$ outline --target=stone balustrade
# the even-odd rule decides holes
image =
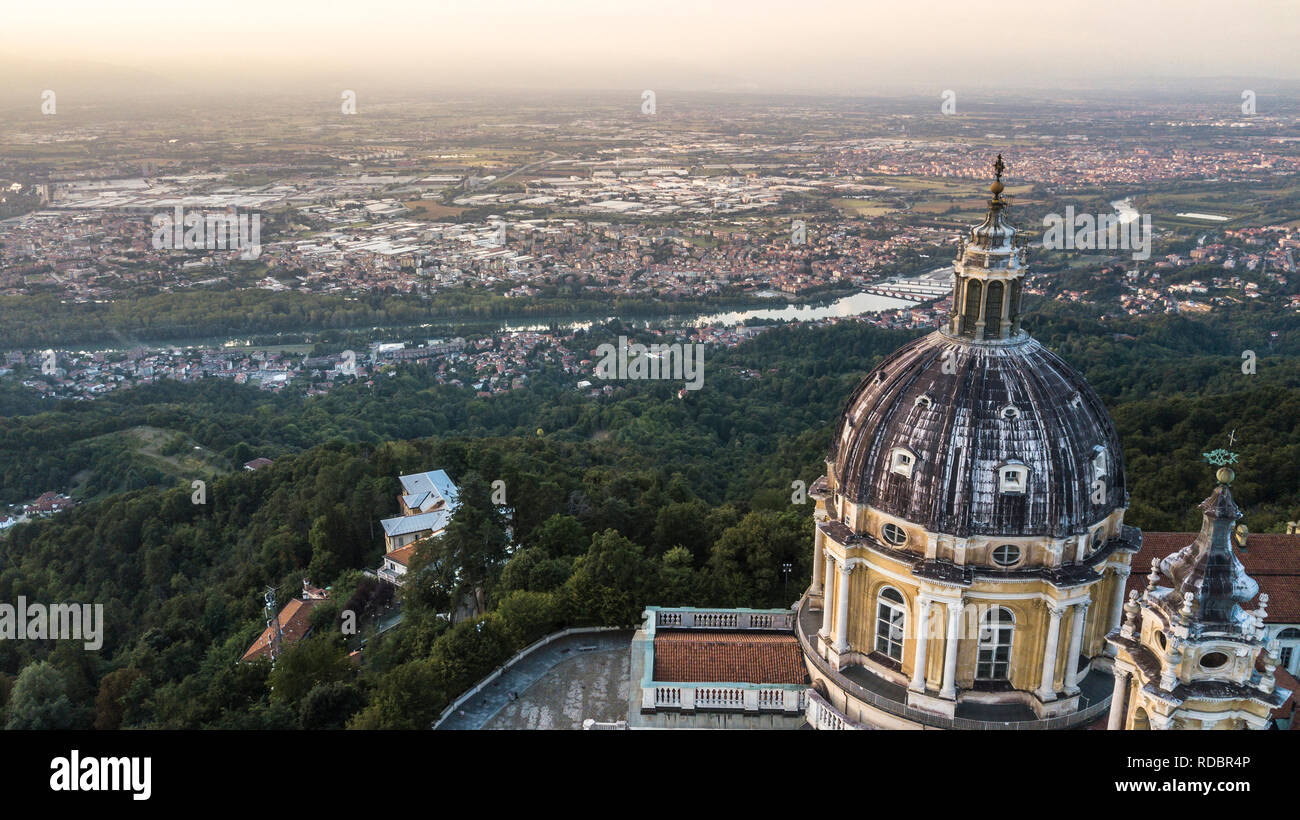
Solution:
[[[686,711],[724,711],[798,713],[806,709],[807,690],[799,687],[785,686],[764,686],[760,684],[729,684],[656,683],[642,688],[642,708],[646,710],[671,709]]]
[[[817,730],[861,730],[869,728],[846,718],[819,694],[814,691],[810,691],[806,699],[806,720],[809,726]]]
[[[647,609],[654,613],[654,626],[659,629],[696,629],[794,631],[795,613],[790,610],[717,610],[690,608],[667,608],[651,607]]]

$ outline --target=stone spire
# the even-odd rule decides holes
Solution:
[[[1235,473],[1224,465],[1218,472],[1219,482],[1211,495],[1200,506],[1204,516],[1201,531],[1191,544],[1160,562],[1160,573],[1171,580],[1173,590],[1164,598],[1170,609],[1180,608],[1185,598],[1190,600],[1189,618],[1194,627],[1219,632],[1245,632],[1253,626],[1253,617],[1242,608],[1259,593],[1258,583],[1248,576],[1233,547],[1232,534],[1242,515],[1232,497],[1230,485]]]
[[[1235,473],[1226,465],[1236,461],[1236,455],[1220,449],[1205,455],[1218,468],[1215,491],[1200,505],[1204,523],[1194,542],[1153,566],[1145,593],[1125,607],[1130,619],[1106,637],[1115,651],[1114,668],[1115,681],[1108,728],[1268,729],[1274,711],[1284,703],[1290,692],[1277,688],[1273,645],[1266,645],[1263,620],[1267,612],[1267,595],[1260,595],[1258,609],[1244,608],[1259,592],[1258,584],[1247,575],[1234,550],[1233,533],[1241,514],[1229,489]]]

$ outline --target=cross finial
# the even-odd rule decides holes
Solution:
[[[997,180],[1000,181],[1002,175],[1005,169],[1005,165],[1001,154],[999,153],[993,165],[993,169]]]

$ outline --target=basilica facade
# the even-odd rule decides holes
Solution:
[[[861,381],[839,419],[823,477],[812,486],[816,507],[813,580],[795,615],[811,686],[812,714],[822,714],[838,728],[1068,728],[1104,721],[1117,695],[1129,706],[1115,722],[1131,728],[1139,712],[1147,720],[1164,720],[1171,710],[1142,704],[1147,678],[1163,674],[1140,650],[1141,635],[1107,642],[1123,628],[1130,562],[1142,545],[1142,532],[1123,523],[1128,501],[1121,444],[1103,403],[1080,375],[1021,328],[1021,302],[1026,266],[1025,247],[1007,217],[999,156],[986,218],[963,238],[954,265],[952,307],[945,326],[889,355]],[[1194,670],[1183,684],[1196,690]]]

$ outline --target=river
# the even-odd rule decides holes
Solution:
[[[778,322],[803,322],[881,312],[909,307],[922,301],[923,296],[908,300],[861,291],[821,304],[799,304],[787,302],[784,307],[753,308],[704,314],[696,313],[683,313],[622,320],[632,327],[657,326],[693,327],[714,326],[736,326],[751,320]],[[495,323],[494,332],[546,331],[550,329],[573,330],[586,329],[621,318],[611,315],[576,318],[507,320]],[[150,348],[192,348],[197,347],[224,348],[251,347],[260,349],[281,346],[276,343],[253,343],[249,338],[202,338],[145,343]],[[432,337],[447,333],[460,326],[472,325],[487,328],[491,323],[455,319],[391,328],[405,336],[409,336],[413,328],[427,333]],[[905,283],[911,281],[933,281],[941,271],[951,269],[940,269],[918,277],[896,280]],[[124,350],[137,346],[134,342],[95,349],[105,351]],[[310,331],[284,334],[290,338],[311,337]],[[384,331],[384,327],[375,327],[370,331]],[[284,345],[298,344],[286,341]]]

